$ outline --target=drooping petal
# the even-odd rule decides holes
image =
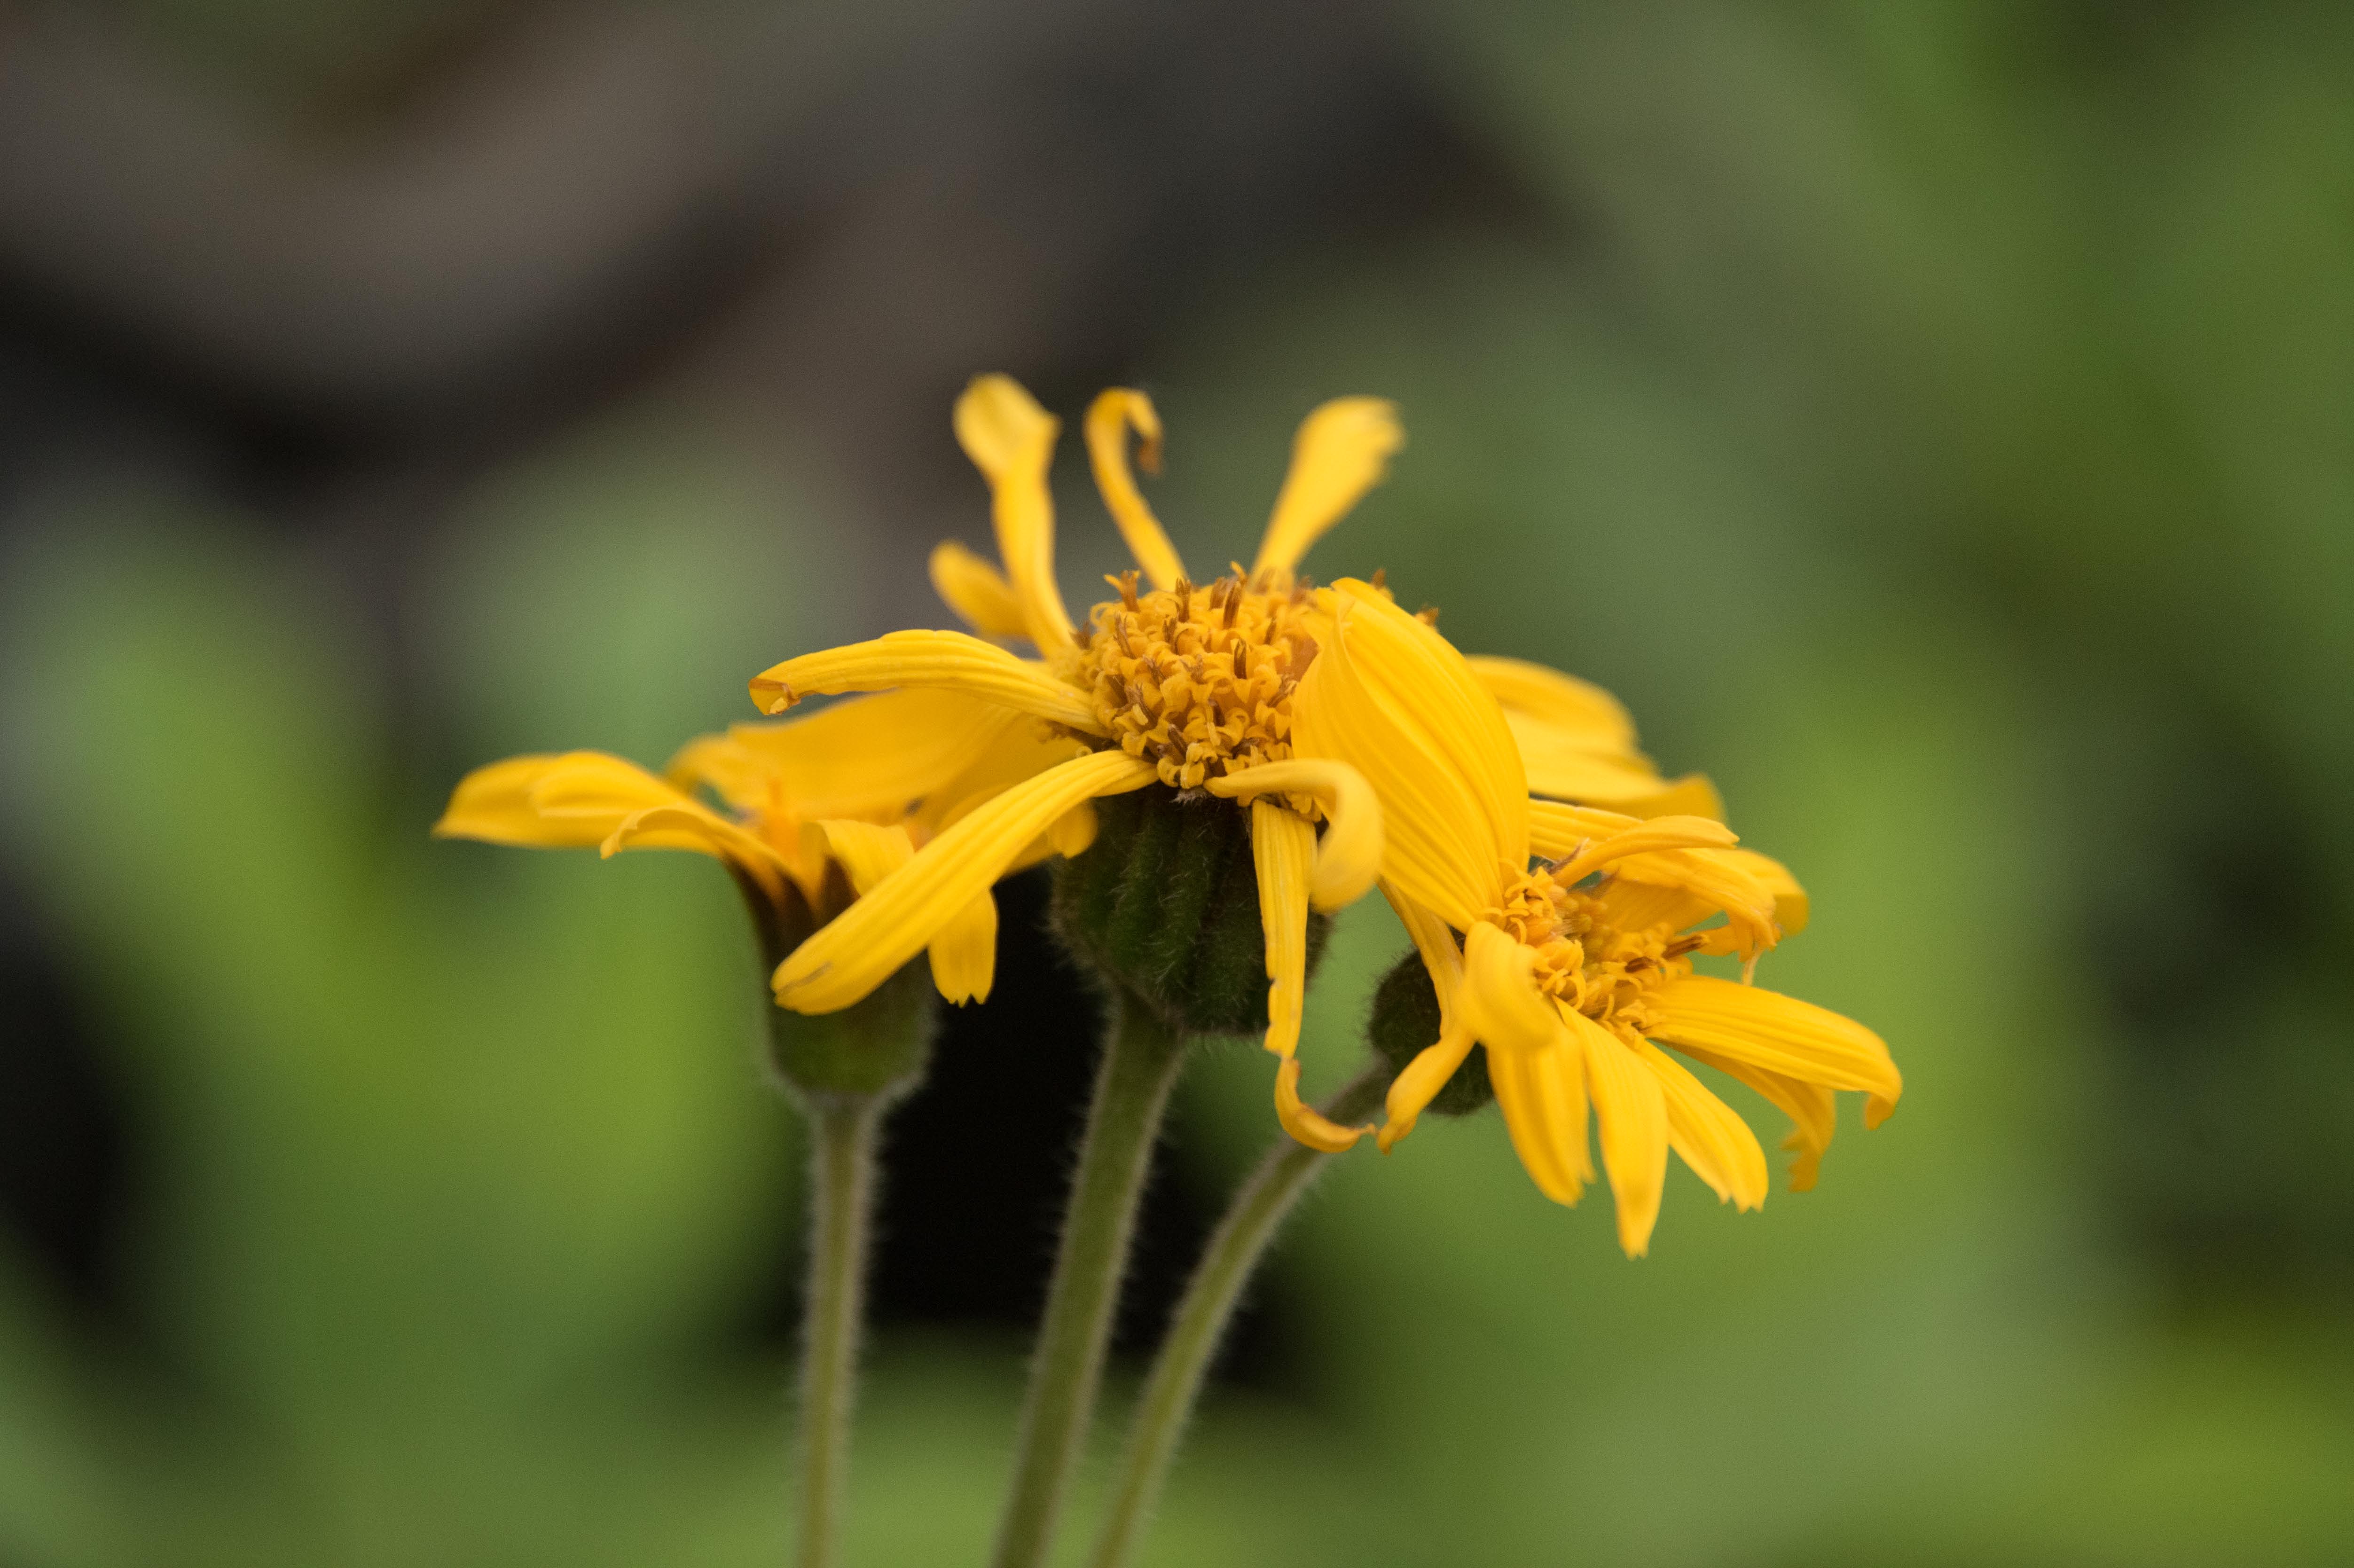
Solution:
[[[1396,885],[1385,879],[1380,884],[1381,891],[1405,928],[1431,978],[1440,1008],[1442,1033],[1454,1028],[1458,996],[1463,980],[1463,959],[1455,937],[1446,921],[1430,909],[1414,903]]]
[[[1267,573],[1288,574],[1295,570],[1310,546],[1384,477],[1388,458],[1404,443],[1404,433],[1392,403],[1376,397],[1355,397],[1331,400],[1311,412],[1298,429],[1290,465],[1250,576],[1255,579]]]
[[[1702,934],[1708,941],[1702,950],[1737,953],[1747,959],[1776,944],[1783,934],[1776,923],[1777,899],[1743,863],[1731,859],[1734,850],[1700,848],[1636,854],[1615,863],[1609,886],[1617,889],[1642,884],[1689,895],[1711,911],[1723,910],[1730,922],[1724,928]]]
[[[1472,1033],[1490,1047],[1491,1059],[1500,1053],[1514,1051],[1534,1052],[1559,1045],[1564,1028],[1560,1011],[1537,988],[1532,972],[1536,953],[1499,927],[1484,921],[1474,923],[1466,938],[1464,982],[1458,1000],[1462,1021]]]
[[[1087,734],[1106,734],[1087,696],[1050,674],[1043,663],[1021,659],[1001,648],[961,632],[913,630],[890,633],[875,640],[805,655],[773,665],[750,682],[751,699],[765,714],[780,714],[809,694],[924,687],[949,690],[1034,715]]]
[[[957,821],[789,956],[772,977],[779,1004],[807,1013],[832,1012],[861,1000],[928,943],[972,898],[987,890],[1023,850],[1068,810],[1086,800],[1143,787],[1157,777],[1151,765],[1109,750],[1073,759],[1002,792]]]
[[[985,890],[968,902],[928,943],[929,965],[938,992],[951,1004],[986,1001],[992,987],[999,918],[993,894]]]
[[[1020,603],[1008,581],[996,567],[960,543],[950,539],[934,547],[928,561],[928,577],[943,602],[973,630],[985,635],[1006,638],[1027,638],[1030,631]]]
[[[1587,738],[1592,749],[1634,754],[1636,728],[1626,708],[1613,694],[1598,685],[1531,662],[1501,657],[1466,655],[1471,672],[1510,714],[1518,709],[1566,735]]]
[[[1334,1122],[1303,1101],[1297,1091],[1300,1065],[1296,1058],[1286,1058],[1278,1068],[1275,1087],[1275,1103],[1279,1124],[1296,1141],[1324,1153],[1337,1153],[1346,1151],[1372,1128],[1368,1127],[1347,1128]]]
[[[1575,1204],[1593,1173],[1586,1146],[1586,1099],[1582,1055],[1565,1034],[1557,1044],[1539,1052],[1488,1052],[1489,1072],[1511,1140],[1525,1170],[1546,1196],[1562,1204]]]
[[[1148,473],[1160,472],[1162,427],[1149,397],[1140,391],[1113,387],[1097,396],[1085,419],[1085,438],[1097,487],[1139,565],[1156,588],[1170,589],[1186,575],[1181,559],[1134,481],[1127,459],[1127,439],[1131,429],[1139,438],[1138,461]]]
[[[927,793],[910,817],[921,841],[940,832],[976,808],[1010,787],[1087,752],[1086,744],[1025,715],[1014,715],[1011,723],[993,736],[960,770]],[[1092,840],[1091,813],[1079,810],[1090,819],[1084,830],[1085,842]],[[1068,836],[1077,829],[1066,830],[1058,824],[1053,832]]]
[[[1047,476],[1059,427],[1016,381],[1001,374],[975,377],[956,403],[953,423],[960,443],[991,486],[992,516],[1002,560],[1028,634],[1043,653],[1052,654],[1074,647],[1073,623],[1054,578],[1054,514]]]
[[[1267,1001],[1269,1025],[1264,1043],[1267,1050],[1287,1059],[1294,1054],[1299,1039],[1305,997],[1310,867],[1316,850],[1315,830],[1305,819],[1283,806],[1260,800],[1251,805],[1251,836],[1264,937],[1267,971],[1270,981]]]
[[[1803,932],[1809,919],[1809,900],[1805,889],[1781,862],[1752,850],[1736,848],[1716,852],[1719,857],[1750,875],[1769,893],[1773,901],[1773,917],[1786,937]]]
[[[1730,847],[1699,847],[1632,853],[1616,861],[1606,895],[1622,929],[1659,925],[1679,931],[1721,910],[1732,919],[1727,949],[1751,954],[1777,941],[1775,896]],[[1617,836],[1641,827],[1661,832],[1659,824],[1702,823],[1708,819],[1661,817],[1649,821],[1595,808],[1533,800],[1530,803],[1532,847],[1537,854],[1566,861],[1561,875],[1566,878],[1581,853],[1605,842],[1628,851],[1642,841]],[[1638,884],[1680,895],[1664,899],[1644,897],[1628,884]]]
[[[1687,975],[1668,982],[1650,997],[1649,1034],[1666,1044],[1696,1048],[1714,1055],[1834,1089],[1861,1090],[1867,1094],[1867,1127],[1885,1118],[1902,1094],[1902,1077],[1881,1038],[1867,1027],[1823,1008],[1790,997],[1713,977]]]
[[[1763,1205],[1768,1184],[1766,1161],[1755,1137],[1745,1122],[1678,1062],[1649,1042],[1644,1042],[1640,1059],[1659,1080],[1665,1101],[1670,1148],[1721,1197],[1744,1212]]]
[[[1384,1154],[1413,1130],[1424,1110],[1466,1061],[1476,1042],[1469,1029],[1458,1026],[1451,1030],[1443,1027],[1439,1040],[1420,1051],[1394,1079],[1385,1096],[1385,1120],[1376,1135],[1379,1147]]]
[[[1619,1239],[1628,1257],[1644,1255],[1655,1225],[1663,1192],[1669,1145],[1669,1117],[1660,1078],[1648,1068],[1633,1046],[1583,1014],[1564,1011],[1581,1046],[1599,1132],[1599,1140],[1615,1202]]]
[[[1837,1126],[1835,1097],[1830,1089],[1687,1045],[1679,1045],[1677,1049],[1692,1059],[1718,1069],[1751,1087],[1790,1118],[1794,1127],[1780,1146],[1795,1155],[1788,1171],[1792,1192],[1811,1191],[1818,1179],[1821,1159],[1833,1139]]]
[[[1268,793],[1306,794],[1323,805],[1328,824],[1317,845],[1310,893],[1318,909],[1329,912],[1348,905],[1371,888],[1379,874],[1383,850],[1383,823],[1379,800],[1363,774],[1347,763],[1322,758],[1295,758],[1208,779],[1205,786],[1212,794],[1240,800]]]

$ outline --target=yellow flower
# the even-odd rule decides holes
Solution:
[[[1300,754],[1350,763],[1370,780],[1385,816],[1382,884],[1427,967],[1440,1006],[1440,1035],[1393,1083],[1382,1147],[1402,1138],[1477,1044],[1486,1046],[1486,1065],[1516,1151],[1538,1187],[1559,1202],[1574,1203],[1594,1174],[1587,1150],[1587,1105],[1592,1105],[1625,1251],[1638,1256],[1649,1247],[1670,1149],[1725,1200],[1751,1209],[1766,1196],[1766,1164],[1753,1132],[1661,1044],[1747,1082],[1794,1118],[1795,1185],[1808,1186],[1833,1128],[1832,1091],[1865,1091],[1867,1126],[1878,1125],[1900,1097],[1903,1082],[1880,1037],[1856,1022],[1793,998],[1691,972],[1693,953],[1735,953],[1749,961],[1806,919],[1805,895],[1778,863],[1740,849],[1722,824],[1696,812],[1640,818],[1529,798],[1538,768],[1524,765],[1517,724],[1491,689],[1497,682],[1371,585],[1344,580],[1319,595],[1311,623],[1322,652],[1302,683],[1295,743]],[[1723,927],[1694,929],[1722,912]]]
[[[1022,722],[1014,711],[947,692],[917,690],[858,699],[786,724],[744,725],[690,742],[660,777],[618,757],[589,751],[517,757],[477,769],[461,781],[434,833],[529,846],[685,850],[720,859],[788,940],[801,939],[1009,786],[1072,757],[1080,747]],[[928,940],[935,986],[951,1002],[985,1000],[992,985],[997,912],[986,885],[960,902]],[[1083,810],[1045,824],[1007,861],[1011,871],[1055,853],[1078,853],[1093,832],[1092,814]],[[725,810],[696,796],[707,789]]]
[[[1128,388],[1103,392],[1085,418],[1085,440],[1098,489],[1140,567],[1109,580],[1119,597],[1095,605],[1082,628],[1068,614],[1055,577],[1049,469],[1060,426],[1008,376],[982,376],[958,400],[954,431],[990,487],[1001,568],[953,541],[932,552],[929,577],[943,599],[977,633],[1032,644],[1036,659],[960,631],[907,631],[778,663],[750,683],[754,702],[773,715],[811,694],[904,688],[949,690],[1031,715],[1087,745],[1087,754],[1038,772],[917,852],[906,867],[777,968],[773,987],[782,1006],[819,1013],[853,1004],[927,940],[973,890],[991,885],[1044,825],[1085,800],[1160,783],[1247,806],[1269,983],[1266,1047],[1281,1059],[1275,1093],[1282,1125],[1316,1148],[1346,1149],[1360,1134],[1329,1122],[1299,1101],[1295,1052],[1304,1001],[1310,909],[1333,910],[1368,890],[1382,859],[1382,807],[1362,773],[1339,758],[1298,755],[1293,740],[1319,646],[1308,631],[1311,596],[1295,574],[1305,551],[1377,483],[1404,436],[1389,403],[1368,397],[1337,398],[1308,415],[1255,561],[1198,588],[1134,481],[1129,440],[1147,471],[1158,471],[1162,428],[1149,397]],[[1632,725],[1607,693],[1536,666],[1496,659],[1479,665],[1548,761],[1547,785],[1574,798],[1642,810],[1714,810],[1706,780],[1663,781],[1633,747]]]

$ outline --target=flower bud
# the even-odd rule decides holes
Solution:
[[[788,1090],[805,1100],[843,1096],[897,1096],[916,1086],[928,1066],[937,1018],[936,990],[921,959],[904,966],[867,997],[846,1010],[808,1016],[773,1004],[764,977],[809,936],[848,906],[853,895],[839,865],[832,864],[815,907],[790,880],[781,897],[772,897],[748,877],[737,876],[764,955],[762,1000],[769,1027],[769,1065]]]
[[[1248,810],[1229,800],[1155,785],[1096,801],[1098,832],[1089,850],[1055,866],[1051,924],[1067,951],[1108,980],[1152,1007],[1171,1027],[1184,1034],[1249,1035],[1267,1030],[1268,974]],[[1308,926],[1308,969],[1311,976],[1329,933],[1330,916],[1310,912]]]

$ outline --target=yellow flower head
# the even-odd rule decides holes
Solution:
[[[1734,846],[1734,834],[1705,814],[1638,817],[1532,798],[1520,741],[1543,691],[1524,689],[1519,722],[1498,699],[1499,672],[1479,669],[1370,585],[1345,580],[1316,596],[1320,656],[1303,682],[1296,743],[1302,756],[1346,761],[1365,775],[1382,803],[1386,830],[1382,884],[1426,965],[1440,1007],[1440,1035],[1393,1083],[1381,1143],[1392,1147],[1479,1044],[1514,1149],[1547,1196],[1572,1204],[1593,1176],[1585,1130],[1591,1105],[1626,1251],[1643,1254],[1655,1223],[1670,1149],[1725,1200],[1755,1208],[1767,1187],[1765,1158],[1750,1128],[1661,1045],[1747,1082],[1794,1118],[1795,1185],[1808,1186],[1833,1127],[1832,1091],[1865,1091],[1869,1126],[1893,1109],[1903,1082],[1882,1041],[1864,1026],[1800,1001],[1691,971],[1694,953],[1735,953],[1749,961],[1806,920],[1805,895],[1778,863]]]
[[[933,551],[929,575],[943,599],[980,634],[1032,644],[1035,659],[961,631],[909,631],[790,660],[754,678],[750,692],[765,712],[780,713],[809,694],[899,688],[948,690],[1034,716],[1085,745],[1084,754],[1040,771],[967,816],[778,967],[773,984],[780,1005],[818,1013],[854,1004],[925,943],[962,902],[1000,877],[1044,827],[1091,799],[1161,784],[1233,800],[1247,810],[1269,978],[1267,1048],[1283,1059],[1276,1092],[1283,1124],[1317,1148],[1345,1148],[1358,1137],[1299,1104],[1293,1058],[1304,1001],[1310,908],[1336,909],[1372,886],[1383,860],[1383,806],[1360,770],[1337,754],[1302,755],[1295,745],[1320,648],[1308,628],[1313,600],[1295,574],[1307,549],[1378,482],[1404,437],[1389,403],[1362,397],[1330,401],[1307,417],[1255,562],[1197,587],[1139,489],[1129,465],[1129,441],[1148,472],[1158,469],[1162,428],[1143,393],[1114,388],[1095,400],[1084,433],[1098,489],[1138,563],[1080,625],[1069,615],[1055,578],[1049,469],[1060,426],[1013,379],[988,375],[974,380],[955,407],[955,434],[989,484],[1001,567],[952,542]],[[1607,696],[1546,673],[1498,662],[1495,674],[1530,688],[1526,721],[1555,745],[1563,775],[1581,799],[1636,803],[1673,792],[1631,747],[1631,729]]]
[[[727,866],[763,916],[764,935],[783,932],[797,941],[910,860],[917,850],[1010,785],[1075,754],[1077,745],[1040,732],[1010,710],[943,691],[912,691],[857,699],[785,724],[743,725],[690,742],[660,777],[622,758],[593,751],[521,756],[477,769],[459,783],[435,835],[540,847],[598,847],[606,857],[626,849],[673,849],[709,854]],[[992,984],[997,913],[985,886],[953,912],[928,941],[935,986],[951,1002],[985,1000]],[[1066,815],[1014,857],[1015,866],[1083,849],[1094,825],[1087,812]]]

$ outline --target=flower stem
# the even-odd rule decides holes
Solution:
[[[1064,1492],[1091,1417],[1138,1207],[1154,1141],[1182,1058],[1182,1040],[1145,1004],[1121,991],[1090,1105],[1023,1414],[1013,1480],[992,1560],[995,1568],[1039,1568],[1045,1559]]]
[[[1092,1568],[1119,1568],[1128,1561],[1142,1534],[1204,1381],[1246,1283],[1293,1204],[1328,1162],[1328,1157],[1286,1137],[1278,1139],[1237,1193],[1212,1235],[1172,1319],[1133,1418],[1112,1502],[1091,1559]],[[1352,1123],[1379,1104],[1393,1074],[1379,1063],[1341,1089],[1324,1112],[1340,1123]]]
[[[882,1094],[807,1095],[812,1139],[811,1171],[811,1223],[801,1375],[798,1562],[801,1568],[832,1568],[839,1554],[839,1528],[861,1330],[878,1128],[891,1096]]]

